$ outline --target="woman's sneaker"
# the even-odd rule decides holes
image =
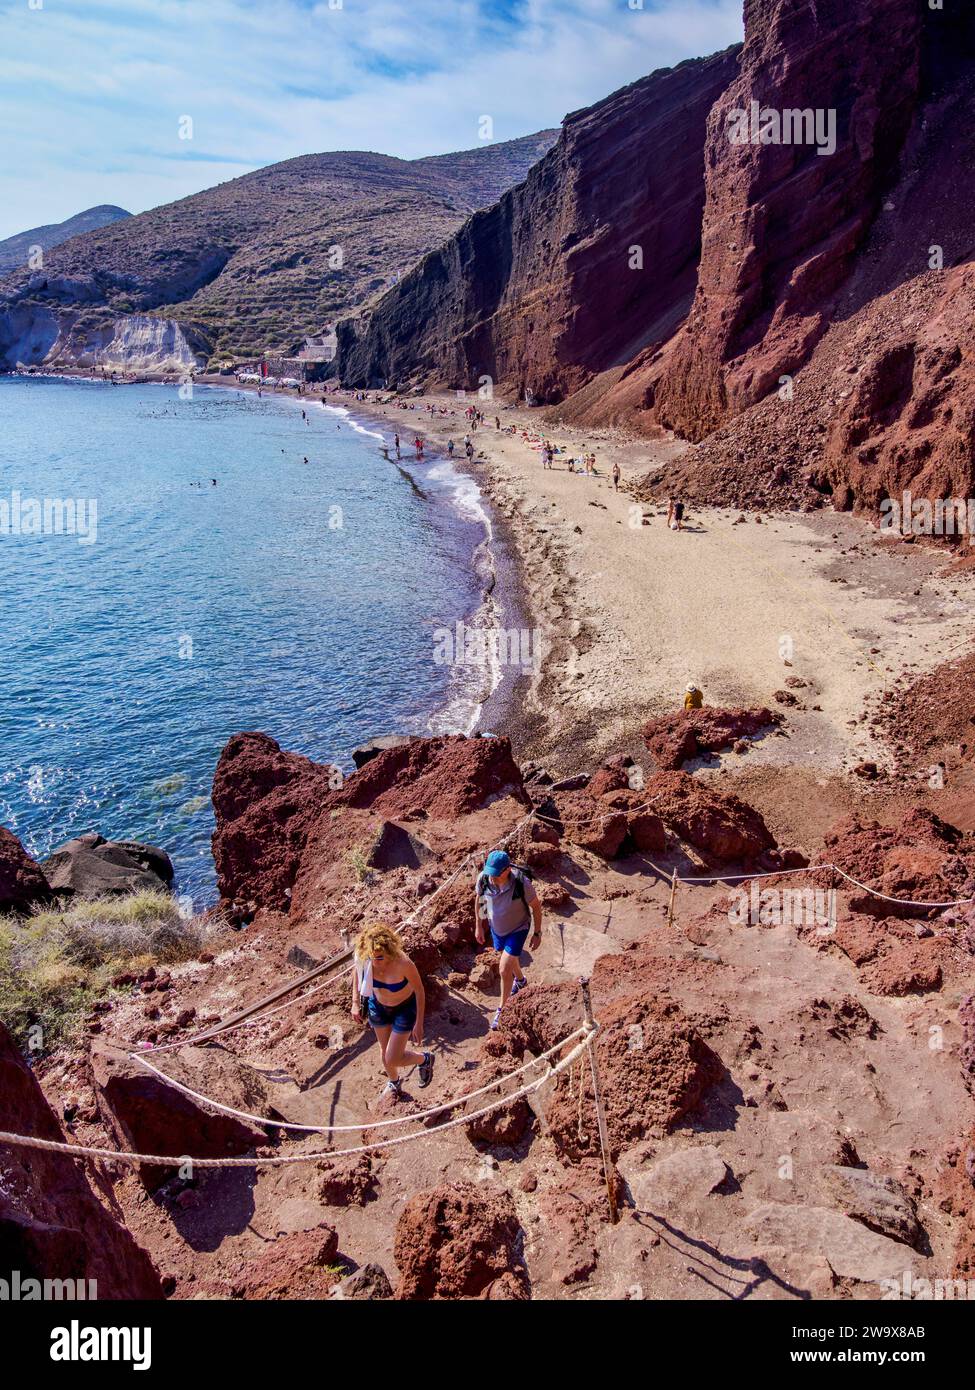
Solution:
[[[429,1085],[432,1078],[434,1062],[434,1057],[432,1053],[427,1051],[423,1053],[423,1060],[419,1066],[418,1073],[419,1085],[422,1089]]]
[[[402,1083],[398,1081],[387,1080],[386,1085],[382,1093],[383,1096],[391,1095],[399,1098],[402,1094]]]
[[[498,1029],[503,1008],[499,1007],[494,1014],[490,1024],[490,1029],[495,1032]]]
[[[527,978],[520,978],[513,981],[511,992],[509,997],[513,998],[518,994],[520,990],[527,986],[528,982]]]

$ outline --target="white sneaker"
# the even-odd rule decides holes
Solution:
[[[493,1032],[498,1029],[503,1008],[499,1007],[494,1014],[490,1024],[490,1028]]]

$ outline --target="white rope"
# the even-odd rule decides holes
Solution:
[[[504,1084],[508,1079],[518,1075],[543,1061],[586,1031],[586,1026],[582,1025],[549,1049],[509,1072],[480,1088],[421,1112],[373,1122],[347,1125],[307,1125],[284,1121],[239,1110],[214,1100],[159,1070],[138,1053],[130,1053],[131,1059],[139,1063],[165,1082],[190,1097],[228,1115],[259,1124],[287,1130],[314,1133],[361,1132],[424,1119],[461,1105]]]
[[[88,1157],[111,1162],[172,1167],[187,1164],[200,1168],[280,1166],[305,1162],[317,1162],[380,1150],[445,1131],[481,1118],[534,1092],[556,1077],[590,1046],[597,1029],[589,1030],[581,1043],[543,1076],[505,1097],[468,1115],[462,1115],[440,1125],[409,1134],[338,1150],[323,1150],[293,1155],[234,1158],[192,1158],[186,1155],[150,1155],[70,1144],[0,1131],[0,1144],[65,1154],[70,1157]]]
[[[705,876],[676,877],[677,883],[712,883],[773,878],[794,874],[833,871],[852,884],[879,899],[905,906],[945,909],[975,903],[975,896],[963,899],[941,902],[905,899],[887,895],[857,880],[833,863],[807,865],[796,869],[787,869],[758,873],[746,873],[731,875],[718,872]],[[651,862],[651,867],[665,879],[671,878],[663,869]]]
[[[355,966],[351,965],[338,976],[330,976],[328,980],[299,995],[271,1008],[226,1026],[203,1030],[183,1040],[146,1049],[156,1054],[190,1046],[199,1038],[204,1037],[208,1041],[224,1036],[245,1026],[251,1026],[310,998],[352,970]],[[479,851],[471,851],[460,862],[457,867],[437,889],[425,898],[417,908],[399,923],[400,928],[407,926],[427,908],[459,875],[471,860],[478,856]],[[536,815],[534,808],[514,826],[497,844],[504,845],[527,823]],[[298,976],[292,988],[299,989],[306,976]],[[341,959],[334,964],[341,964]]]
[[[354,965],[350,965],[296,998],[290,999],[265,1011],[248,1017],[215,1031],[205,1030],[206,1041],[211,1041],[243,1028],[253,1026],[299,1002],[303,1002],[342,979],[354,969]],[[195,1039],[202,1035],[198,1033],[187,1039],[159,1046],[150,1046],[145,1049],[155,1055],[193,1045]]]

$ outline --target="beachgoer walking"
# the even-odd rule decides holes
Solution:
[[[672,530],[682,531],[683,528],[684,504],[681,500],[675,499],[669,499],[668,516],[668,525]]]
[[[425,989],[416,967],[404,951],[402,939],[395,929],[380,923],[365,927],[355,942],[355,969],[353,973],[352,1012],[356,1018],[367,1018],[379,1040],[388,1081],[384,1092],[397,1096],[401,1094],[400,1068],[418,1066],[420,1088],[430,1084],[435,1058],[431,1052],[409,1050],[408,1039],[418,1046],[422,1046],[425,1014]]]
[[[530,875],[524,870],[513,865],[506,850],[493,850],[487,857],[482,873],[478,877],[475,892],[475,935],[479,944],[485,943],[485,922],[490,931],[493,947],[498,952],[501,983],[501,1003],[490,1024],[492,1031],[498,1027],[502,1010],[510,997],[514,997],[527,983],[521,964],[521,956],[530,932],[529,950],[536,951],[540,943],[542,919],[541,904]]]
[[[619,484],[621,476],[621,472],[618,461],[614,461],[612,472],[612,477],[614,492],[618,492]]]
[[[699,709],[703,706],[703,694],[695,684],[689,683],[686,688],[684,699],[684,710]]]
[[[400,443],[400,437],[397,432],[394,436],[394,443],[396,454],[397,459],[401,458]]]
[[[448,441],[448,454],[451,458],[453,456],[455,447],[453,439]]]

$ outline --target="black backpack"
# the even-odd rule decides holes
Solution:
[[[534,882],[534,872],[526,866],[512,862],[510,866],[514,882],[512,897],[513,901],[525,901],[526,897],[524,883],[526,879],[530,882]],[[477,882],[477,897],[482,897],[486,894],[489,876],[482,870]]]

